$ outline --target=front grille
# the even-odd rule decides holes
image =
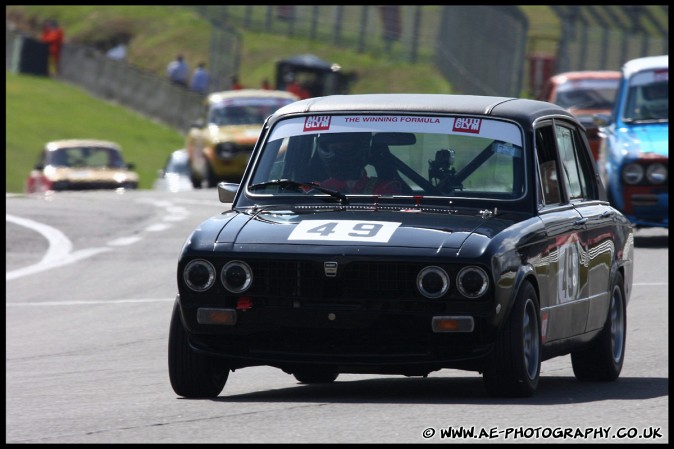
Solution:
[[[332,299],[347,298],[353,299],[366,298],[371,300],[382,299],[390,300],[415,298],[420,297],[415,286],[416,277],[422,266],[417,264],[385,263],[354,262],[340,265],[336,277],[326,277],[322,262],[292,261],[249,261],[256,280],[249,294],[273,297],[314,298]]]

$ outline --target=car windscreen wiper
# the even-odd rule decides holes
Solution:
[[[346,195],[338,191],[321,187],[317,182],[303,182],[286,179],[276,179],[254,184],[248,186],[248,190],[256,190],[256,189],[274,185],[283,188],[294,188],[299,190],[303,187],[309,187],[311,188],[327,194],[335,198],[339,199],[342,204],[348,204],[348,199]]]

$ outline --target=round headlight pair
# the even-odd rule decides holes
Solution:
[[[444,296],[448,291],[450,287],[450,278],[446,271],[440,267],[434,266],[429,266],[421,270],[417,277],[417,290],[424,296],[430,299],[435,299]],[[487,274],[482,268],[475,266],[467,266],[460,270],[457,276],[457,288],[462,295],[470,299],[478,298],[484,295],[488,289],[489,281]]]
[[[204,259],[196,259],[189,262],[184,269],[183,276],[186,285],[192,290],[198,292],[202,292],[208,290],[214,285],[216,277],[216,270],[212,263]],[[252,285],[253,277],[252,271],[249,265],[242,261],[229,261],[222,269],[220,273],[220,279],[224,287],[231,293],[240,293],[245,291]]]
[[[637,184],[643,181],[644,175],[648,181],[653,184],[662,184],[667,180],[668,170],[664,164],[658,163],[649,164],[646,169],[640,163],[631,163],[624,166],[622,172],[623,180],[628,184]]]

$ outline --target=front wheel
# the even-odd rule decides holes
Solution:
[[[600,333],[588,348],[571,353],[571,358],[574,374],[579,381],[613,381],[618,378],[623,366],[626,340],[626,310],[624,297],[623,276],[618,272],[612,284],[608,315],[604,327]]]
[[[229,370],[224,362],[219,359],[202,355],[192,350],[188,341],[188,334],[182,323],[180,309],[176,301],[171,319],[168,346],[168,362],[170,382],[175,393],[186,398],[210,398],[217,397],[223,389],[228,378]]]
[[[211,188],[217,187],[217,185],[219,181],[215,174],[213,169],[210,163],[206,162],[206,173],[207,185],[210,189]]]
[[[538,387],[541,363],[541,340],[538,299],[536,291],[531,283],[525,282],[521,287],[518,293],[509,318],[496,340],[493,350],[486,362],[483,374],[484,384],[489,394],[498,397],[530,397]]]

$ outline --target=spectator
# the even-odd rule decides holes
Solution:
[[[206,69],[204,62],[200,62],[194,72],[192,76],[190,86],[190,90],[205,95],[208,91],[209,78],[209,74]]]
[[[56,20],[50,19],[44,22],[41,37],[41,41],[47,44],[49,48],[49,73],[51,74],[60,75],[60,58],[64,37],[63,31]]]
[[[170,81],[175,84],[185,87],[187,87],[189,71],[189,68],[182,54],[177,54],[176,59],[170,62],[167,67],[167,73]]]
[[[269,80],[265,78],[266,79],[263,79],[261,86],[262,89],[267,90],[272,90],[271,84],[270,84]]]
[[[231,83],[231,90],[240,90],[244,88],[242,84],[239,81],[238,76],[234,75],[232,75],[230,79]]]

